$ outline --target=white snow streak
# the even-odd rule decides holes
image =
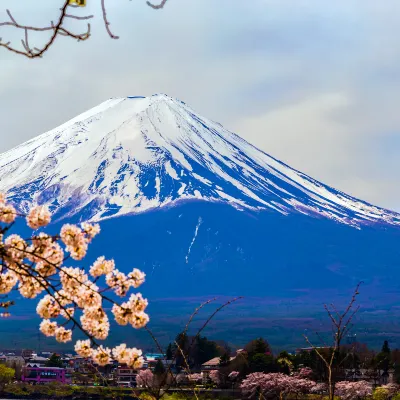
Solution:
[[[198,231],[202,223],[203,222],[201,217],[199,217],[198,220],[198,222],[195,229],[194,235],[189,247],[188,252],[186,256],[186,264],[188,264],[189,258],[191,251],[193,245],[197,237],[198,233]]]
[[[176,180],[180,180],[180,179],[176,171],[172,166],[170,162],[171,161],[169,161],[165,163],[165,167],[166,171],[172,178]]]

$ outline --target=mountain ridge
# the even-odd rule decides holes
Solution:
[[[174,204],[179,201],[195,199],[212,202],[224,202],[240,210],[269,211],[287,214],[294,212],[316,217],[323,217],[356,227],[366,224],[382,223],[392,225],[400,225],[400,215],[357,199],[321,183],[283,163],[252,145],[239,136],[223,128],[221,124],[200,116],[183,102],[162,93],[150,97],[134,96],[123,98],[111,98],[61,125],[0,155],[0,189],[5,190],[11,200],[25,210],[33,203],[48,204],[53,211],[71,217],[84,208],[88,219],[98,220],[145,211]]]

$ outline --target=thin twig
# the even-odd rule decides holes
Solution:
[[[167,2],[167,0],[162,0],[160,4],[157,5],[153,4],[149,1],[147,1],[147,5],[154,9],[160,9],[164,8],[164,7]]]
[[[105,4],[105,0],[101,0],[101,5],[102,9],[103,19],[105,26],[107,32],[112,39],[119,39],[119,37],[113,34],[109,28],[110,24],[107,18],[107,16]]]

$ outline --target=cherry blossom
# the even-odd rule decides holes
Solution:
[[[112,359],[111,356],[111,350],[108,348],[104,348],[101,344],[97,349],[93,349],[92,352],[92,358],[95,363],[101,366],[102,366],[106,365],[110,363]]]
[[[11,223],[15,220],[16,216],[16,211],[14,207],[10,205],[2,204],[0,204],[0,222],[7,223]]]
[[[35,229],[45,226],[49,224],[51,220],[51,214],[47,206],[39,206],[32,208],[29,212],[26,218],[27,224],[30,228]]]
[[[195,374],[190,374],[187,376],[189,380],[190,381],[194,382],[198,382],[202,380],[203,377],[201,373],[193,373]]]
[[[310,392],[315,385],[315,382],[307,379],[303,379],[279,373],[270,373],[266,374],[258,372],[249,375],[242,381],[241,388],[244,395],[249,398],[255,398],[261,395],[266,396],[281,397],[284,395],[292,393],[295,394],[305,394]]]
[[[90,269],[90,272],[91,276],[95,277],[99,277],[99,276],[108,274],[112,272],[115,266],[115,264],[113,260],[106,260],[104,256],[100,256],[94,263]]]
[[[87,358],[89,358],[92,354],[93,350],[91,347],[91,342],[88,338],[87,340],[78,340],[75,345],[75,349],[76,353],[82,357]]]
[[[66,328],[62,327],[63,326],[59,327],[55,330],[55,337],[58,342],[66,343],[72,340],[72,330],[68,329],[64,329]]]
[[[342,400],[351,400],[364,399],[372,396],[372,386],[369,382],[361,380],[356,382],[345,381],[337,382],[336,385],[335,394],[341,397]]]
[[[328,385],[324,383],[317,383],[310,389],[310,393],[315,394],[325,394],[328,390]]]
[[[110,331],[110,324],[106,309],[110,309],[117,323],[121,325],[130,325],[137,329],[144,327],[149,322],[149,317],[145,312],[149,302],[139,293],[132,293],[131,290],[137,288],[145,282],[145,274],[136,267],[127,275],[116,269],[114,260],[108,260],[103,256],[97,257],[87,272],[84,268],[65,264],[70,259],[80,261],[86,256],[90,244],[100,231],[100,225],[85,222],[80,225],[66,224],[61,227],[59,234],[51,235],[41,231],[27,238],[9,232],[15,219],[23,216],[17,212],[13,205],[7,203],[5,195],[0,193],[0,232],[0,294],[10,296],[13,290],[18,290],[21,296],[31,299],[39,297],[35,312],[42,318],[39,328],[41,333],[62,343],[70,342],[73,338],[73,331],[78,328],[88,339],[75,342],[75,351],[83,357],[90,358],[99,365],[107,365],[113,358],[136,369],[142,368],[144,361],[141,350],[120,344],[113,349],[105,347],[97,342],[107,338]],[[40,205],[31,208],[25,217],[28,227],[35,230],[45,227],[51,222],[51,214],[47,206]],[[121,297],[130,296],[125,302],[120,303],[114,300],[114,296],[108,296],[108,291]],[[10,313],[1,313],[0,317],[8,317]],[[58,318],[64,319],[58,324]]]
[[[313,377],[313,373],[314,374],[312,369],[308,367],[303,367],[305,368],[302,368],[297,372],[292,375],[294,376],[301,379],[310,379]]]
[[[235,381],[237,379],[240,374],[238,371],[232,371],[228,376],[229,379],[233,381]]]
[[[218,370],[211,370],[209,374],[209,376],[211,380],[215,385],[219,385],[221,381],[221,379],[220,374]]]
[[[155,383],[155,379],[154,375],[151,370],[147,369],[145,370],[140,370],[136,378],[136,382],[139,387],[152,388],[154,387]]]

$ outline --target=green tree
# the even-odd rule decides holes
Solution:
[[[173,355],[172,344],[170,343],[167,348],[166,353],[166,358],[167,360],[171,360],[173,359]]]
[[[20,380],[22,375],[23,362],[9,361],[7,361],[5,365],[10,368],[15,370],[15,378],[16,380]]]
[[[182,333],[178,334],[175,340],[174,350],[176,355],[175,359],[176,361],[176,368],[179,370],[187,368],[186,361],[189,362],[188,357],[189,343],[189,339],[186,333]]]
[[[225,352],[225,353],[222,354],[219,360],[219,365],[220,367],[224,367],[228,366],[230,362],[230,358],[229,354]]]
[[[391,351],[387,340],[385,340],[383,344],[381,352],[377,354],[376,359],[376,366],[378,369],[382,369],[385,373],[387,373],[391,365]]]
[[[6,385],[11,382],[14,377],[15,373],[15,370],[6,366],[7,365],[1,364],[0,365],[0,390],[3,391],[5,386]]]
[[[196,337],[193,344],[190,349],[189,357],[192,361],[192,365],[194,368],[198,368],[204,363],[216,357],[220,356],[223,352],[221,348],[213,341],[208,340],[206,337]]]
[[[249,362],[249,367],[251,372],[264,372],[266,373],[277,372],[279,369],[273,357],[273,356],[261,353],[258,353],[252,356]]]
[[[373,400],[387,400],[389,397],[389,392],[386,388],[382,387],[376,387],[373,393]]]
[[[166,371],[164,366],[161,360],[158,360],[155,366],[154,370],[154,374],[158,376],[159,376],[163,375]]]
[[[49,360],[44,364],[48,367],[54,367],[63,368],[64,365],[63,364],[61,360],[61,357],[54,353],[53,353]]]
[[[281,372],[286,373],[284,374],[289,374],[292,372],[294,364],[293,363],[293,358],[288,352],[284,351],[283,351],[278,355],[277,360],[277,364],[279,365]]]
[[[253,340],[246,345],[245,349],[247,352],[250,358],[254,355],[257,354],[270,354],[271,352],[270,346],[266,340],[262,338],[258,338],[258,339]]]
[[[386,354],[390,354],[391,352],[390,348],[389,347],[388,341],[386,340],[385,340],[383,345],[382,348],[381,352]]]

